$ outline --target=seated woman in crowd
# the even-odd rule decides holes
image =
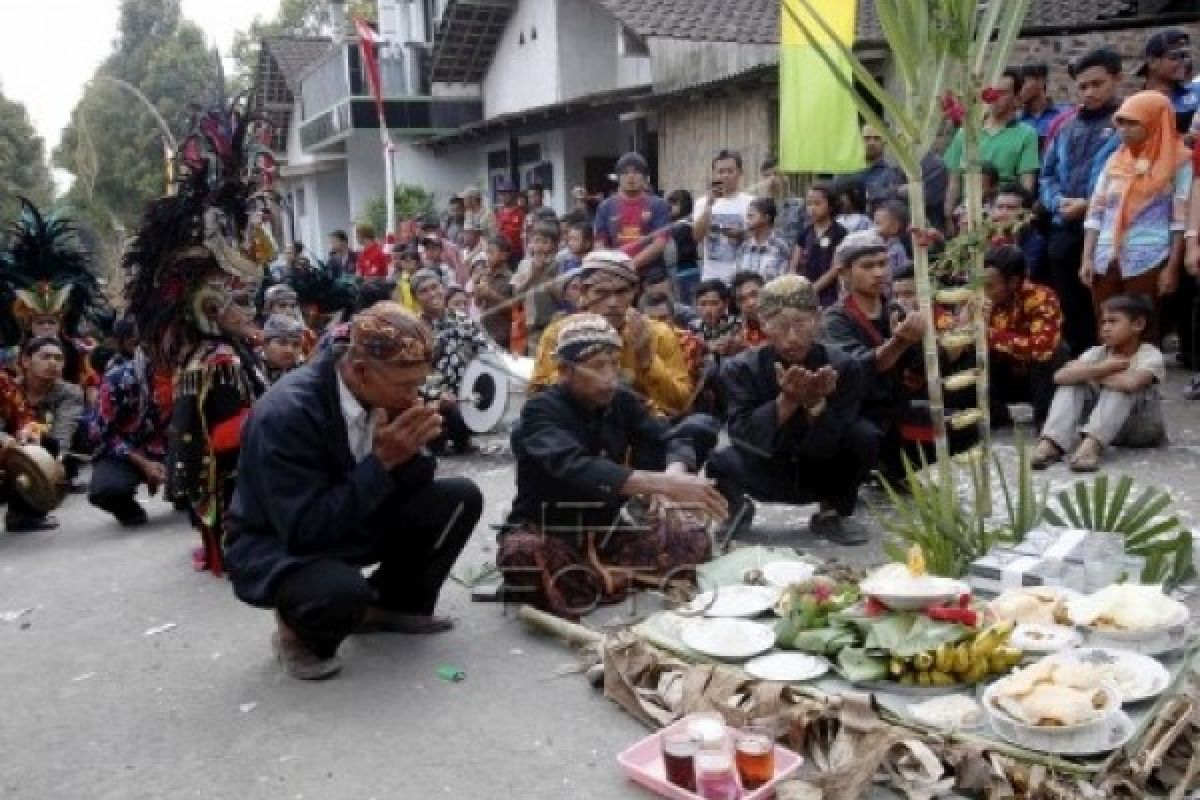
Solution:
[[[517,464],[517,493],[505,531],[500,535],[497,559],[510,597],[574,620],[600,604],[620,599],[635,574],[666,580],[693,576],[694,567],[711,557],[708,531],[679,517],[649,520],[648,527],[627,527],[618,522],[627,499],[641,495],[682,505],[723,521],[727,509],[725,501],[710,482],[693,474],[701,462],[698,452],[710,449],[716,433],[689,421],[672,429],[621,382],[626,341],[604,317],[592,313],[568,316],[552,337],[543,338],[542,349],[554,341],[557,380],[527,401],[511,440]]]
[[[1166,433],[1159,389],[1166,379],[1165,363],[1162,352],[1144,337],[1152,325],[1153,305],[1142,295],[1115,295],[1105,301],[1099,335],[1102,344],[1088,350],[1078,359],[1067,364],[1055,374],[1056,390],[1033,462],[1034,468],[1040,469],[1060,460],[1074,448],[1069,464],[1074,472],[1092,472],[1098,470],[1103,450],[1114,444],[1135,447],[1157,446],[1165,441]]]

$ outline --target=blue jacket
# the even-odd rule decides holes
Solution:
[[[1096,183],[1108,159],[1121,143],[1112,122],[1112,115],[1117,108],[1115,104],[1096,112],[1078,110],[1070,120],[1063,123],[1047,147],[1040,176],[1040,199],[1043,206],[1054,215],[1054,224],[1061,225],[1065,222],[1059,213],[1060,200],[1064,197],[1090,198]]]
[[[226,563],[237,597],[253,606],[272,607],[279,580],[295,568],[319,559],[335,559],[363,567],[377,561],[385,526],[372,524],[374,515],[390,497],[416,495],[433,481],[437,461],[426,454],[417,455],[403,466],[389,471],[373,454],[356,463],[351,452],[338,392],[335,351],[327,349],[306,365],[288,374],[256,403],[243,429],[236,490],[226,521]]]

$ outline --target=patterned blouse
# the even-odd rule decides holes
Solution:
[[[15,436],[27,425],[35,419],[26,402],[24,394],[18,384],[7,372],[0,370],[0,422],[5,433]]]
[[[459,393],[463,374],[466,367],[475,356],[492,348],[492,344],[477,322],[455,311],[447,311],[442,317],[431,324],[435,340],[435,350],[432,370],[420,394],[428,400],[438,399],[445,392]]]
[[[1165,262],[1170,252],[1172,236],[1185,230],[1193,171],[1191,163],[1186,163],[1177,170],[1170,190],[1165,190],[1157,196],[1131,220],[1118,253],[1114,251],[1114,236],[1121,198],[1121,183],[1125,178],[1110,176],[1107,170],[1101,173],[1090,202],[1084,228],[1099,231],[1094,256],[1094,269],[1099,274],[1105,273],[1113,260],[1119,264],[1122,277],[1129,279],[1146,273]]]
[[[993,308],[989,323],[988,339],[990,349],[1019,361],[1047,362],[1051,360],[1060,343],[1063,319],[1058,297],[1051,288],[1026,282],[1007,306]]]

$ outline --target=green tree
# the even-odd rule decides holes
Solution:
[[[54,194],[53,184],[46,161],[43,141],[36,133],[23,104],[6,98],[0,93],[0,221],[5,223],[13,219],[19,205],[16,195],[26,195],[41,207],[49,203]]]
[[[217,62],[198,26],[182,17],[179,0],[122,0],[117,38],[112,52],[97,70],[73,112],[54,156],[54,163],[77,177],[65,199],[79,218],[111,246],[105,250],[119,252],[116,243],[122,232],[133,232],[147,203],[163,193],[165,186],[163,125],[179,140],[187,131],[190,104],[210,105],[218,101]],[[153,111],[128,87],[135,87],[148,101]]]
[[[263,37],[280,35],[313,36],[329,34],[328,0],[280,0],[279,10],[273,19],[256,18],[246,30],[236,32],[233,40],[232,53],[237,66],[237,80],[240,86],[249,86],[253,78]],[[352,17],[362,17],[372,22],[377,22],[377,5],[371,0],[352,0],[347,5],[347,16]]]

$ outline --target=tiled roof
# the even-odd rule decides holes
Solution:
[[[333,44],[329,37],[281,36],[272,36],[263,39],[263,46],[275,61],[289,90],[295,95],[300,89],[300,77],[304,74],[305,70],[328,52]]]
[[[626,26],[640,36],[752,44],[772,44],[780,42],[780,0],[605,0],[597,0]],[[1162,4],[1153,0],[1033,0],[1026,23],[1026,28],[1086,28],[1101,22],[1156,11]],[[881,42],[882,37],[872,0],[860,0],[856,40],[860,43]]]

